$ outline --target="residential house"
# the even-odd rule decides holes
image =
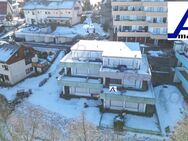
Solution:
[[[23,8],[27,24],[41,24],[54,23],[68,25],[73,25],[79,23],[81,19],[82,9],[80,0],[43,0],[39,1],[35,0],[30,0],[25,3],[24,8]]]
[[[31,58],[33,57],[33,49],[28,47],[22,46],[24,45],[19,45],[15,43],[9,43],[4,41],[0,41],[0,84],[4,85],[5,84],[9,85],[13,85],[27,77],[33,73],[34,71],[32,64]]]
[[[83,97],[98,98],[102,101],[104,109],[117,110],[125,110],[143,113],[147,112],[149,108],[155,105],[155,97],[153,92],[153,88],[151,82],[151,74],[150,70],[146,56],[141,54],[139,43],[103,41],[96,41],[82,40],[71,47],[71,52],[64,57],[61,61],[61,65],[65,73],[58,78],[59,85],[62,87],[62,92],[64,97]],[[111,91],[112,87],[115,91]]]
[[[179,85],[177,85],[182,92],[183,95],[184,93],[184,97],[188,99],[188,41],[175,41],[174,44],[174,48],[176,57],[178,61],[177,66],[175,70],[175,74],[174,81],[175,82]]]
[[[167,2],[166,0],[111,0],[112,10],[113,24],[114,28],[114,32],[116,35],[117,40],[121,41],[136,42],[147,43],[151,43],[157,45],[162,44],[167,41]]]

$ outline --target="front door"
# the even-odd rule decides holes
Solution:
[[[69,86],[64,86],[64,93],[65,95],[69,95],[70,93],[70,91]]]
[[[105,78],[105,86],[109,86],[110,82],[110,78]]]

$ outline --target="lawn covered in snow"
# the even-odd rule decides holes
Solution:
[[[156,96],[156,105],[157,111],[159,118],[160,123],[162,132],[165,136],[166,132],[165,134],[165,128],[169,126],[171,131],[172,131],[177,124],[177,122],[181,120],[184,116],[186,113],[187,109],[187,105],[186,105],[184,100],[179,90],[174,86],[166,85],[162,85],[164,86],[159,86],[154,88],[154,89]]]

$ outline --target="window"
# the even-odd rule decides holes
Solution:
[[[124,108],[123,107],[123,102],[121,101],[113,101],[115,100],[111,101],[111,106],[118,107]]]
[[[25,64],[27,65],[31,63],[31,59],[29,58],[27,59],[25,59]]]
[[[126,103],[126,108],[134,109],[138,109],[138,104],[137,103],[127,102]]]
[[[9,70],[7,65],[2,65],[2,69],[3,68],[8,71]]]
[[[166,23],[167,22],[167,18],[165,16],[163,19],[163,23]]]
[[[33,71],[33,67],[32,68],[31,66],[30,71]]]
[[[8,75],[4,75],[4,79],[8,81],[9,81],[9,79]]]
[[[29,49],[25,49],[24,52],[24,56],[30,55],[28,54],[30,53]]]
[[[110,83],[113,84],[121,84],[121,79],[110,79]]]
[[[26,74],[28,74],[32,72],[33,71],[33,67],[26,69]]]

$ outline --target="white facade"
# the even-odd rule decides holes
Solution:
[[[82,9],[79,0],[65,0],[61,1],[55,0],[57,1],[48,1],[36,2],[30,1],[25,4],[24,8],[24,12],[27,24],[45,24],[54,22],[59,24],[63,24],[72,25],[79,23],[81,19]]]
[[[30,75],[34,72],[33,70],[32,63],[31,63],[27,65],[25,64],[25,60],[21,60],[19,61],[9,65],[5,63],[0,63],[0,82],[5,82],[6,84],[10,84],[12,85],[22,80]],[[2,66],[7,66],[8,70],[7,70]],[[1,76],[4,77],[4,81],[1,77]]]
[[[22,80],[33,73],[34,71],[32,66],[31,57],[33,57],[29,55],[32,55],[32,49],[25,47],[23,47],[15,43],[11,43],[3,41],[0,41],[0,84],[7,84],[12,85]]]
[[[125,43],[121,42],[101,41],[93,41],[81,40],[71,48],[71,52],[64,57],[61,61],[62,66],[64,70],[64,74],[58,79],[62,88],[63,95],[68,96],[70,95],[75,96],[88,96],[86,97],[98,96],[103,102],[104,108],[115,110],[127,110],[139,112],[145,112],[147,104],[154,104],[154,98],[153,91],[151,83],[151,74],[146,56],[142,55],[138,43]],[[117,86],[118,90],[118,94],[114,94],[109,92],[109,86]],[[149,102],[144,102],[146,98]]]

